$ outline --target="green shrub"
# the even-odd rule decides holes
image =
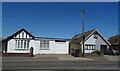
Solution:
[[[102,52],[98,50],[96,50],[91,53],[94,53],[99,54],[99,56]]]

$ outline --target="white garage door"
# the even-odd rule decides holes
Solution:
[[[67,54],[67,46],[66,42],[55,42],[55,50],[56,52],[54,53],[59,54]]]

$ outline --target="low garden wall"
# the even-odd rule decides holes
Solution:
[[[5,57],[33,57],[34,56],[33,53],[33,47],[30,48],[30,53],[2,53],[2,56]]]
[[[103,56],[103,54],[91,53],[85,53],[85,57],[98,57]]]
[[[31,53],[2,53],[2,56],[5,57],[33,57],[29,54]]]
[[[96,50],[91,53],[85,53],[85,57],[98,57],[103,56],[103,52],[98,50]]]

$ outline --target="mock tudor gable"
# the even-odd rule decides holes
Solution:
[[[28,39],[32,38],[31,39],[35,37],[23,28],[21,29],[12,35],[7,38],[8,39],[25,39],[30,38]]]

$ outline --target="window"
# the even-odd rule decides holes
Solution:
[[[27,41],[27,49],[29,49],[29,41]]]
[[[26,50],[26,39],[24,42],[24,47]]]
[[[21,40],[21,50],[23,47],[23,40]]]
[[[119,43],[118,42],[117,38],[116,40],[115,38],[115,44]]]
[[[40,49],[49,49],[49,41],[40,41]]]
[[[96,40],[98,37],[98,35],[96,31],[93,35],[93,36]]]
[[[18,39],[18,43],[17,47],[19,50],[20,43]]]
[[[16,40],[15,45],[15,49],[17,46],[18,41],[16,39],[15,42]]]
[[[29,40],[14,40],[16,41],[15,44],[15,49],[29,49]]]
[[[95,45],[85,45],[85,50],[95,50]]]

